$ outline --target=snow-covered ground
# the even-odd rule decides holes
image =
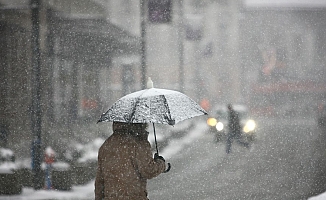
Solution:
[[[35,190],[32,188],[23,188],[22,194],[20,195],[0,196],[0,200],[53,200],[79,200],[94,199],[94,181],[92,181],[88,183],[88,184],[80,186],[73,186],[71,191],[67,191],[45,190]]]
[[[44,190],[35,190],[32,188],[23,188],[22,194],[18,195],[4,196],[0,196],[0,200],[47,200],[51,199],[62,200],[79,200],[94,199],[94,180],[85,185],[79,186],[73,186],[71,191],[66,191]],[[191,130],[187,135],[181,138],[173,140],[170,143],[161,153],[165,158],[170,158],[181,150],[186,145],[191,143],[201,136],[201,135],[197,133],[204,133],[203,129],[206,127],[204,123],[198,123],[198,125]],[[308,200],[326,200],[326,191],[325,193],[309,198]],[[98,153],[96,152],[88,152],[93,155]],[[175,145],[176,142],[179,145]]]
[[[324,193],[323,193],[319,195],[309,198],[309,200],[326,200],[326,192]]]

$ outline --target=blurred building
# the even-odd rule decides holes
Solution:
[[[321,0],[303,1],[299,4],[290,4],[286,1],[277,1],[233,0],[183,0],[171,1],[170,18],[162,24],[150,18],[147,7],[149,0],[144,0],[145,8],[144,16],[146,33],[144,38],[146,53],[146,76],[150,76],[154,82],[154,87],[180,90],[199,102],[204,99],[212,105],[218,103],[253,103],[253,87],[272,83],[296,81],[312,84],[307,90],[317,90],[318,98],[323,98],[324,91],[315,88],[323,88],[325,73],[325,18],[326,4]],[[140,1],[113,0],[40,0],[40,27],[41,71],[42,133],[43,142],[60,145],[69,145],[69,139],[85,141],[102,134],[107,134],[107,124],[95,125],[97,117],[119,98],[125,94],[141,89],[142,76],[141,71],[141,8]],[[32,38],[30,0],[0,0],[0,87],[1,93],[0,114],[1,124],[9,133],[9,145],[20,151],[17,155],[27,155],[32,136],[31,112],[33,79],[31,38]],[[318,101],[317,97],[310,99],[307,103]]]
[[[139,63],[140,39],[132,30],[126,30],[121,26],[114,24],[114,19],[121,19],[114,12],[110,13],[111,5],[103,6],[101,2],[91,1],[71,1],[60,0],[46,1],[40,0],[41,5],[39,17],[40,23],[39,39],[40,47],[41,72],[40,76],[42,117],[42,142],[57,146],[66,147],[70,145],[70,140],[86,140],[91,139],[87,135],[99,136],[100,131],[89,124],[95,125],[97,119],[109,103],[122,95],[123,86],[120,80],[127,73],[137,74],[130,79],[128,79],[123,83],[133,91],[140,81],[135,63]],[[17,151],[17,155],[28,156],[31,141],[33,136],[32,107],[33,74],[32,61],[32,22],[30,1],[18,0],[10,1],[0,0],[0,47],[1,101],[0,110],[1,126],[6,127],[9,133],[9,146]],[[140,13],[136,10],[127,11],[131,19],[135,12]],[[131,21],[132,25],[138,22]]]
[[[326,16],[326,2],[321,0],[303,1],[266,1],[244,0],[243,15],[240,24],[241,60],[242,82],[245,82],[242,94],[244,98],[257,114],[263,114],[283,116],[315,116],[318,102],[326,98],[326,84],[325,79],[326,71],[324,51],[326,39],[324,34],[326,30],[325,21],[323,20]]]

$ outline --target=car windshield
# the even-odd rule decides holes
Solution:
[[[216,113],[216,117],[219,119],[228,119],[228,113],[226,111],[218,110]]]
[[[237,111],[239,116],[239,119],[244,119],[248,118],[248,113],[246,112]]]
[[[224,108],[223,106],[215,109],[214,117],[217,119],[222,120],[228,120],[228,110],[226,106]],[[234,108],[234,110],[238,113],[240,121],[241,120],[250,118],[249,117],[248,109],[244,106],[240,105],[235,105]]]

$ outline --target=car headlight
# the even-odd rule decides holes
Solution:
[[[246,133],[250,132],[255,130],[256,126],[256,124],[254,120],[248,120],[243,128],[243,131]]]
[[[224,127],[223,123],[222,122],[218,122],[216,125],[217,132],[218,131],[222,131]]]
[[[213,127],[216,126],[217,122],[218,121],[214,118],[209,118],[208,117],[207,122],[208,125]]]

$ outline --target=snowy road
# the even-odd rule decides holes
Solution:
[[[315,123],[311,120],[301,120],[297,122],[290,121],[286,121],[263,122],[260,131],[260,137],[251,150],[249,150],[234,144],[233,152],[229,155],[224,154],[225,144],[221,143],[213,143],[213,137],[204,133],[197,133],[201,135],[195,142],[188,145],[169,161],[173,164],[173,168],[170,173],[162,175],[156,179],[150,180],[148,189],[150,199],[160,200],[161,199],[200,199],[260,199],[306,199],[321,192],[325,191],[325,163],[325,153],[323,156],[320,152],[325,149],[324,138],[321,133],[316,128]]]
[[[206,126],[204,122],[199,121],[193,129],[183,137],[172,140],[169,144],[161,153],[172,166],[171,171],[148,181],[149,199],[161,200],[172,199],[187,199],[191,200],[206,199],[218,200],[251,199],[270,199],[305,200],[312,196],[326,191],[325,176],[325,169],[326,158],[325,153],[326,146],[325,142],[326,134],[318,130],[313,120],[302,120],[298,121],[280,120],[268,121],[264,120],[260,122],[259,138],[250,150],[246,149],[235,144],[232,153],[228,155],[225,154],[225,143],[213,143],[213,136],[205,133]],[[73,187],[72,191],[65,192],[59,191],[35,191],[30,188],[24,188],[23,194],[15,196],[0,196],[0,200],[25,200],[50,199],[83,200],[94,199],[94,181],[86,185]],[[326,200],[322,197],[310,200]]]

